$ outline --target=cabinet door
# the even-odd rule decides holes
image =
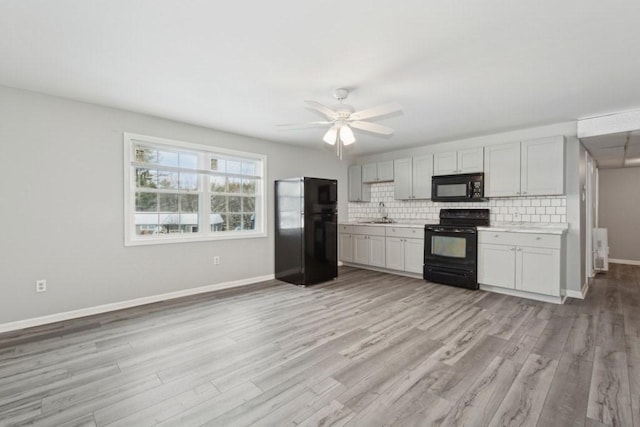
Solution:
[[[405,263],[404,267],[405,271],[419,274],[423,273],[424,255],[424,239],[405,239],[404,246],[404,259]]]
[[[515,254],[515,247],[506,245],[484,244],[478,244],[478,283],[507,288],[515,288],[516,269]]]
[[[394,198],[397,200],[404,200],[409,199],[413,196],[412,185],[412,158],[407,158],[405,159],[399,159],[394,161]]]
[[[547,295],[560,296],[560,253],[558,249],[539,248],[527,247],[518,247],[516,261],[516,288],[520,290],[530,292]]]
[[[404,239],[399,238],[395,237],[386,237],[386,268],[403,271],[405,268],[405,254]]]
[[[349,234],[342,234],[342,232],[339,236],[339,250],[340,260],[344,262],[353,262],[353,235]]]
[[[370,190],[368,185],[366,186],[362,184],[362,166],[358,165],[351,165],[348,170],[348,201],[353,202],[366,202],[370,201]]]
[[[458,173],[457,160],[457,152],[451,152],[437,153],[433,155],[434,162],[433,171],[433,175],[445,175]]]
[[[369,183],[378,181],[377,164],[375,163],[369,163],[371,164],[366,164],[362,165],[362,182],[365,183]]]
[[[484,151],[485,155],[485,197],[501,197],[516,196],[520,195],[520,142],[485,147]]]
[[[459,173],[466,173],[483,172],[484,168],[484,151],[483,147],[478,148],[463,150],[458,151],[457,156],[457,169]]]
[[[413,195],[415,199],[431,199],[431,188],[433,172],[433,155],[427,155],[414,157],[412,163],[412,177]]]
[[[385,267],[386,264],[385,259],[385,237],[381,236],[367,236],[369,244],[369,265],[380,267]]]
[[[394,163],[391,159],[390,161],[377,162],[377,177],[378,181],[394,181]]]
[[[353,262],[366,265],[369,264],[370,257],[369,254],[370,250],[370,246],[368,236],[362,235],[353,235]]]
[[[550,137],[527,141],[522,141],[521,162],[521,181],[522,195],[559,195],[564,194],[564,136]]]

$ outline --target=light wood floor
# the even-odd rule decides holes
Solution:
[[[366,426],[391,425],[437,425],[640,426],[640,268],[615,265],[610,273],[597,277],[586,300],[572,300],[560,306],[478,291],[474,292],[403,277],[344,267],[338,280],[327,284],[304,288],[275,281],[116,312],[0,336],[0,425],[90,426],[199,425],[239,426],[334,425]]]

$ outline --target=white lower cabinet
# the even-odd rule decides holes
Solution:
[[[352,226],[352,239],[353,257],[352,262],[367,265],[379,267],[385,267],[385,246],[384,227],[362,226]],[[342,261],[348,261],[344,259]]]
[[[354,252],[353,245],[353,241],[352,226],[346,225],[339,225],[339,259],[344,262],[353,262]]]
[[[423,233],[422,229],[401,227],[388,227],[386,231],[386,268],[396,270],[419,274],[423,272],[424,244]]]
[[[562,235],[508,232],[478,231],[478,283],[487,285],[548,296],[557,297],[561,296],[561,277]]]

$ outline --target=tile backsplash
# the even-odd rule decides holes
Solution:
[[[348,220],[353,221],[370,219],[380,217],[379,208],[379,203],[383,202],[387,217],[397,221],[411,221],[428,220],[437,222],[439,218],[439,212],[441,208],[490,208],[490,222],[562,223],[566,223],[566,196],[494,198],[486,202],[470,203],[453,203],[433,202],[429,200],[394,200],[394,183],[371,183],[371,203],[358,203],[348,202]]]

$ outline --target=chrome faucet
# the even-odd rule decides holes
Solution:
[[[383,220],[387,218],[386,209],[385,211],[385,206],[384,202],[380,201],[378,205],[378,212],[380,216]]]

